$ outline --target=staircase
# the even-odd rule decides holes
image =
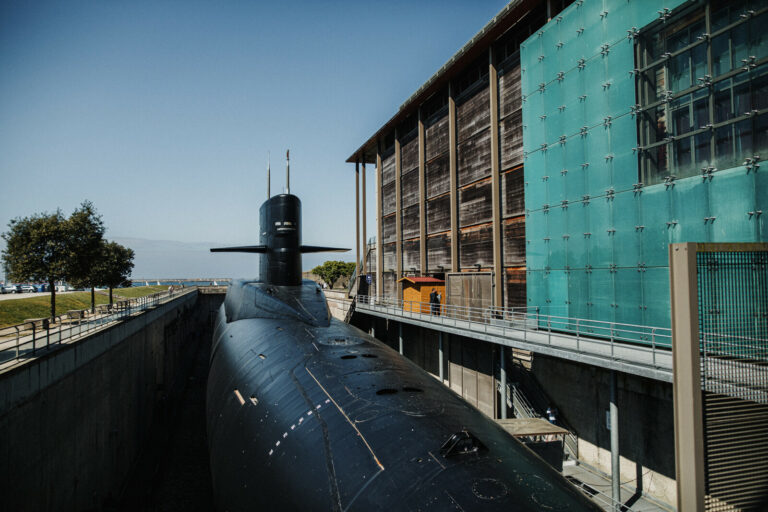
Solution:
[[[522,362],[515,361],[508,370],[509,374],[509,388],[507,396],[512,400],[511,404],[516,418],[546,418],[546,411],[549,406],[557,406],[548,398],[538,382],[530,373],[528,369],[524,367]],[[578,452],[577,437],[572,432],[572,428],[560,415],[557,419],[558,425],[568,430],[569,434],[564,437],[565,458],[576,461]]]

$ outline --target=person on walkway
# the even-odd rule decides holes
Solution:
[[[429,300],[430,304],[431,314],[435,315],[439,314],[438,311],[439,305],[438,294],[435,288],[433,288],[429,296]]]
[[[441,313],[441,309],[442,297],[440,292],[437,292],[436,297],[436,314],[439,316]]]

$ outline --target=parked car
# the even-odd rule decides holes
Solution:
[[[4,287],[4,293],[21,293],[20,287],[18,285],[10,284],[6,284]]]
[[[33,293],[37,292],[37,290],[35,286],[30,284],[25,284],[20,286],[20,292],[23,293]]]

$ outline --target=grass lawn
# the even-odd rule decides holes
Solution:
[[[0,328],[22,323],[25,319],[49,317],[50,308],[50,293],[40,293],[33,297],[30,297],[0,301]],[[64,314],[70,310],[90,309],[90,291],[80,291],[56,295],[56,315]],[[167,286],[156,285],[124,288],[117,288],[113,290],[113,300],[116,301],[121,299],[142,297],[163,291],[167,291]],[[95,295],[96,305],[109,303],[108,290],[100,290]]]
[[[39,293],[38,296],[0,301],[0,328],[21,323],[27,319],[48,317],[50,310],[50,293]],[[83,291],[56,295],[56,311],[57,315],[65,314],[67,311],[90,308],[90,292]],[[96,304],[108,304],[108,297],[97,293],[95,297]]]

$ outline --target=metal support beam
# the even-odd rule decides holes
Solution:
[[[395,187],[396,207],[395,211],[396,235],[396,282],[403,277],[402,272],[402,205],[401,182],[401,170],[402,165],[401,156],[401,147],[399,138],[399,134],[395,130]],[[402,299],[402,284],[397,282],[397,298]]]
[[[500,346],[500,383],[501,405],[501,419],[507,419],[507,385],[506,362],[506,352],[504,346]]]
[[[498,76],[494,61],[493,45],[489,50],[489,83],[491,135],[491,165],[492,187],[492,227],[494,282],[494,305],[503,307],[503,296],[505,277],[502,254],[502,231],[501,208],[499,125]]]
[[[383,267],[384,263],[383,258],[383,240],[382,195],[382,160],[380,147],[380,143],[377,143],[376,162],[376,196],[377,218],[376,264],[376,297],[380,300],[383,296]]]
[[[367,233],[366,225],[367,227],[366,212],[367,208],[366,203],[366,183],[365,160],[363,160],[362,165],[362,252],[362,260],[363,274],[368,274],[367,261],[368,246]]]
[[[355,163],[355,204],[356,212],[355,216],[356,226],[356,259],[355,263],[357,267],[357,279],[359,280],[362,270],[359,266],[361,261],[360,254],[360,178],[359,168],[360,164],[358,159]]]
[[[611,429],[610,434],[611,458],[612,496],[616,512],[620,510],[619,504],[621,504],[620,489],[620,464],[619,441],[619,425],[618,412],[617,389],[617,376],[615,371],[611,371],[610,396],[610,425]]]
[[[422,110],[420,106],[418,112],[418,156],[419,188],[419,223],[420,245],[420,273],[423,277],[428,273],[427,256],[426,217],[426,199],[425,154],[425,128],[422,116]]]
[[[444,384],[444,357],[443,340],[443,336],[444,336],[442,332],[438,332],[438,353],[439,375],[440,382]]]
[[[700,367],[698,293],[696,266],[697,245],[693,243],[669,245],[672,333],[675,458],[678,510],[704,510],[705,476],[703,411]]]
[[[402,322],[398,322],[398,332],[399,348],[399,352],[402,356],[404,354],[402,329],[403,325]]]
[[[454,272],[460,271],[459,250],[458,207],[457,174],[457,132],[456,109],[452,84],[449,82],[448,88],[449,92],[448,96],[449,138],[449,170],[450,192],[450,218],[451,240],[451,271]]]

